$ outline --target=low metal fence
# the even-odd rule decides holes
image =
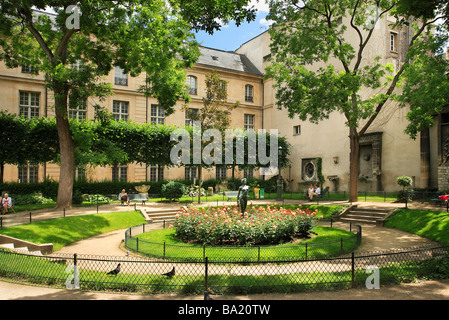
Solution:
[[[196,261],[190,260],[182,261],[160,260],[138,257],[118,257],[104,256],[56,254],[40,256],[0,249],[0,277],[25,279],[30,282],[49,285],[64,286],[69,289],[105,290],[135,292],[165,292],[176,291],[186,293],[197,293],[207,291],[217,294],[224,293],[246,293],[300,291],[313,288],[334,287],[345,287],[366,285],[368,273],[377,270],[382,284],[414,279],[428,274],[438,267],[438,263],[425,264],[426,261],[448,259],[448,247],[437,247],[413,248],[389,251],[350,253],[336,258],[307,259],[268,261],[249,261],[225,260],[210,262],[207,257]]]
[[[223,246],[201,245],[194,246],[175,244],[171,244],[164,242],[157,242],[139,238],[138,235],[153,230],[168,227],[171,220],[164,220],[160,222],[153,222],[132,227],[125,231],[125,246],[131,250],[154,258],[178,260],[201,259],[208,257],[210,262],[221,259],[224,255],[228,259],[244,261],[266,261],[282,259],[286,261],[291,260],[316,258],[329,255],[328,252],[334,252],[341,254],[353,251],[361,242],[362,230],[361,226],[350,223],[338,222],[339,228],[352,232],[352,234],[335,240],[310,243],[303,243],[283,245],[264,245],[242,246]],[[319,225],[332,227],[335,223],[331,220],[320,220]]]

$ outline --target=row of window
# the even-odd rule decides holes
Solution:
[[[39,117],[40,95],[39,93],[33,92],[20,91],[19,102],[19,114],[27,118]],[[85,120],[87,117],[87,101],[86,99],[79,101],[76,103],[69,99],[68,108],[69,117],[74,119]],[[129,102],[113,100],[113,104],[112,113],[116,121],[129,119]],[[163,108],[157,105],[151,105],[150,114],[150,122],[157,124],[165,124],[165,112]],[[191,108],[185,111],[185,125],[193,125],[193,121],[196,117],[199,109]],[[255,115],[251,114],[244,114],[244,129],[249,130],[254,130],[255,126]]]
[[[28,164],[30,165],[20,166],[18,168],[18,178],[20,183],[33,183],[38,182],[39,170],[39,165]],[[127,181],[128,175],[128,167],[125,165],[120,165],[112,167],[112,181]],[[164,180],[164,168],[157,166],[150,166],[150,176],[149,174],[150,181],[159,181]],[[185,179],[189,180],[193,180],[197,178],[197,168],[195,167],[185,166]],[[216,167],[216,179],[227,179],[227,168],[223,167]],[[82,168],[77,168],[75,173],[76,179],[86,179],[86,171]],[[253,170],[244,169],[244,178],[254,178]]]
[[[196,77],[194,76],[187,76],[187,85],[189,90],[189,94],[192,95],[197,95],[198,90],[197,85],[198,82]],[[247,84],[245,86],[245,102],[253,102],[254,100],[254,86]]]

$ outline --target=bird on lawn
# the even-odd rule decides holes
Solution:
[[[121,264],[119,263],[116,268],[107,273],[109,275],[116,275],[120,272]]]
[[[163,275],[169,277],[167,278],[172,278],[175,274],[175,267],[173,267],[173,269],[169,272],[162,274]]]

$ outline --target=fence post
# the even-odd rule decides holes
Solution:
[[[353,288],[355,284],[355,263],[354,252],[352,252],[351,255],[351,282]]]
[[[29,212],[29,222],[32,223],[32,214],[33,213]]]
[[[258,246],[258,262],[260,262],[260,246]]]
[[[139,252],[139,239],[140,238],[136,237],[136,251]]]
[[[166,250],[166,244],[164,240],[163,247],[163,257],[165,260]]]
[[[308,245],[306,242],[305,247],[305,258],[307,261],[308,253]]]
[[[341,254],[343,254],[343,238],[340,239],[341,245]]]
[[[203,244],[203,259],[207,258],[205,256],[205,252],[206,248],[205,244]]]
[[[205,257],[205,289],[204,289],[206,293],[208,290],[208,257]]]
[[[63,210],[63,216],[65,219],[66,216],[65,211],[65,207]]]

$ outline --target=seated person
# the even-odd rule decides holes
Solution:
[[[310,200],[313,196],[312,195],[314,191],[313,185],[311,184],[307,192],[307,195]]]
[[[314,196],[320,196],[321,192],[319,185],[317,183],[315,190],[312,191],[309,195],[310,200],[312,200]]]
[[[8,213],[10,208],[11,208],[12,204],[12,200],[8,195],[6,192],[3,197],[2,199],[1,197],[1,206],[4,212],[4,214]]]
[[[441,200],[445,200],[443,201],[448,202],[449,195],[446,193],[442,194],[444,195],[438,196],[440,197],[437,199]]]
[[[130,201],[129,196],[127,194],[124,188],[120,194],[121,206],[126,200],[128,207],[130,203]]]

